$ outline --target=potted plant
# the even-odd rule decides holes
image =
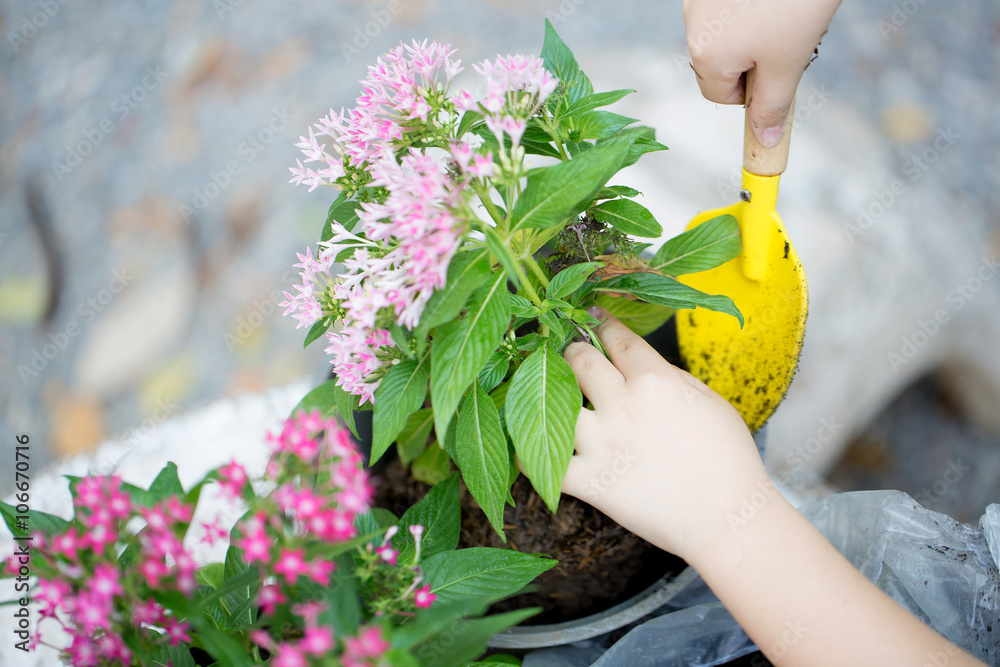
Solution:
[[[539,500],[559,518],[560,489],[573,449],[575,423],[584,402],[576,380],[560,353],[574,338],[600,345],[588,307],[600,304],[643,335],[658,329],[679,308],[704,307],[743,318],[729,297],[702,293],[679,282],[676,276],[710,269],[736,256],[741,248],[737,224],[731,216],[722,216],[668,241],[652,256],[643,252],[663,231],[634,188],[614,182],[617,174],[647,153],[666,149],[648,128],[633,125],[637,120],[604,110],[634,90],[597,91],[548,22],[541,57],[502,56],[474,67],[483,80],[482,95],[450,90],[453,77],[462,69],[449,46],[425,42],[395,48],[370,67],[355,108],[323,117],[298,144],[306,158],[291,169],[296,184],[333,187],[338,193],[323,224],[318,250],[300,255],[301,282],[283,305],[307,332],[305,345],[325,337],[335,377],[308,394],[300,407],[340,415],[357,436],[356,413],[371,410],[370,463],[376,464],[395,442],[398,466],[408,466],[403,495],[419,483],[456,485],[454,468],[467,489],[463,534],[483,534],[467,521],[488,522],[500,544],[507,541],[505,514]]]
[[[554,561],[503,549],[455,549],[458,528],[440,515],[458,482],[443,483],[399,519],[368,507],[373,487],[346,430],[316,413],[299,412],[271,437],[272,452],[262,479],[252,480],[237,461],[214,470],[189,489],[182,488],[175,464],[168,464],[147,489],[126,483],[114,476],[68,477],[75,511],[68,519],[28,509],[26,492],[16,505],[0,504],[0,512],[20,548],[2,567],[3,578],[15,578],[21,622],[14,641],[27,654],[46,644],[58,650],[66,663],[79,667],[122,665],[190,667],[197,664],[237,666],[268,663],[273,667],[464,666],[483,652],[490,637],[536,612],[531,609],[481,617],[488,604],[516,592]],[[195,508],[206,493],[220,493],[243,514],[229,532],[219,515],[206,522],[194,523]],[[223,542],[225,560],[198,564],[195,553],[198,542]]]

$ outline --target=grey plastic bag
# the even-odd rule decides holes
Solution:
[[[989,505],[976,528],[923,508],[907,494],[897,491],[872,491],[838,494],[798,508],[840,552],[883,591],[954,643],[990,665],[1000,663],[1000,504]],[[699,579],[677,601],[685,600],[691,605],[679,610],[669,607],[659,610],[660,615],[637,626],[594,661],[594,652],[568,647],[538,651],[526,657],[524,667],[557,664],[567,667],[706,667],[722,664],[756,650],[751,640]]]

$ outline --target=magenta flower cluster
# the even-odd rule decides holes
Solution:
[[[394,326],[415,330],[433,291],[444,286],[450,260],[465,243],[477,241],[469,235],[489,223],[473,210],[472,195],[488,189],[492,179],[514,184],[524,173],[522,139],[528,121],[559,84],[536,57],[512,56],[485,62],[474,69],[485,79],[485,96],[477,100],[469,92],[448,93],[453,77],[462,70],[450,46],[417,42],[391,50],[370,67],[355,108],[323,117],[297,145],[306,157],[292,168],[292,182],[309,186],[330,185],[342,191],[342,199],[357,201],[357,221],[349,226],[334,219],[319,252],[299,255],[302,281],[282,304],[301,327],[340,325],[325,334],[338,385],[368,403],[389,366],[406,355],[390,332]],[[480,113],[497,143],[487,145],[482,136],[466,132],[458,137],[464,112]],[[334,262],[341,261],[344,269],[334,276]]]
[[[301,412],[287,421],[279,433],[268,435],[273,450],[262,482],[274,488],[267,496],[259,497],[244,467],[233,460],[207,476],[223,497],[248,505],[246,516],[236,524],[232,541],[260,585],[253,604],[261,611],[246,632],[247,651],[269,651],[276,667],[304,667],[311,664],[331,664],[329,658],[336,655],[345,667],[374,664],[388,649],[384,623],[396,614],[411,615],[416,609],[429,607],[435,597],[428,586],[420,587],[420,526],[409,526],[416,549],[412,559],[399,564],[399,553],[391,543],[395,528],[373,542],[350,547],[358,553],[360,585],[379,594],[367,602],[374,621],[351,636],[338,636],[333,627],[320,621],[326,607],[302,594],[306,581],[329,587],[336,566],[331,554],[342,552],[344,543],[359,536],[356,519],[369,508],[374,489],[347,431],[334,420],[322,418],[318,412]],[[198,622],[172,609],[170,594],[198,600],[199,570],[188,537],[197,495],[172,494],[150,503],[141,490],[125,484],[116,476],[82,478],[72,488],[76,513],[69,527],[56,533],[32,535],[33,569],[38,575],[34,599],[39,603],[41,618],[59,624],[70,636],[69,646],[58,646],[67,662],[78,667],[144,664],[155,647],[196,643]],[[202,524],[203,542],[225,541],[229,536],[218,518]],[[299,618],[293,638],[275,636],[273,618]],[[32,643],[51,645],[37,629]],[[121,558],[126,549],[133,553],[132,558]],[[146,524],[135,532],[139,518]]]

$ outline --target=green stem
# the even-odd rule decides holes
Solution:
[[[484,188],[478,183],[473,180],[472,186],[480,201],[484,206],[499,229],[504,223],[504,219],[489,196],[488,190]]]
[[[528,255],[524,260],[525,262],[532,271],[536,277],[538,277],[543,287],[548,287],[549,281],[545,275],[537,261],[532,255]]]
[[[524,288],[527,293],[528,297],[534,305],[541,307],[542,301],[527,277],[520,262],[514,261],[514,267],[520,283]]]

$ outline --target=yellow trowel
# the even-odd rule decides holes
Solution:
[[[741,329],[736,319],[728,315],[700,308],[677,313],[677,330],[680,353],[689,371],[730,402],[741,414],[752,432],[757,431],[772,414],[786,393],[796,368],[803,341],[808,301],[806,278],[802,266],[776,209],[780,175],[786,168],[794,104],[786,121],[782,142],[774,148],[766,148],[759,143],[751,130],[749,110],[746,114],[741,200],[730,206],[703,212],[692,219],[688,229],[721,215],[730,214],[738,220],[742,238],[742,251],[737,257],[712,270],[680,277],[681,282],[710,294],[723,294],[732,298],[744,316],[746,325]],[[746,76],[746,107],[750,108],[753,77],[753,69]]]

